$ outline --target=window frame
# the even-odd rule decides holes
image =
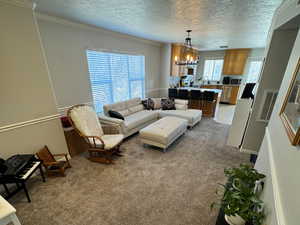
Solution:
[[[144,54],[140,54],[129,52],[123,52],[111,50],[103,49],[97,49],[89,48],[85,49],[85,54],[87,66],[87,70],[90,86],[90,90],[92,98],[93,104],[96,110],[96,103],[95,98],[94,96],[98,93],[93,93],[93,87],[94,83],[92,82],[89,63],[88,51],[96,52],[101,53],[113,54],[131,56],[139,56],[143,57],[142,61],[143,65],[142,71],[143,70],[141,77],[137,78],[139,77],[130,78],[130,73],[129,60],[128,63],[127,71],[128,88],[127,93],[128,91],[128,98],[127,98],[120,101],[125,101],[132,98],[134,98],[137,96],[132,96],[131,87],[132,82],[138,81],[142,81],[141,88],[141,96],[139,97],[144,98],[146,95],[146,58]],[[112,70],[110,70],[109,80],[99,81],[99,85],[103,84],[109,86],[109,91],[111,96],[109,96],[109,103],[103,103],[102,105],[108,104],[112,104],[117,102],[119,102],[114,100],[114,88],[112,78]],[[96,112],[102,114],[103,112],[103,108],[101,108],[101,111]],[[111,64],[110,62],[110,66],[111,68]]]
[[[222,77],[222,72],[224,64],[224,57],[206,57],[204,58],[203,67],[203,79],[205,79],[206,78],[205,73],[205,62],[207,61],[211,61],[211,60],[213,61],[222,60],[222,67],[220,72],[219,79],[211,79],[207,78],[208,81],[216,82],[221,81]],[[212,72],[211,77],[213,78],[214,71],[215,67],[215,63],[214,63]]]
[[[262,58],[258,58],[254,57],[253,58],[249,58],[249,60],[247,72],[246,77],[247,75],[246,79],[246,83],[259,83],[260,79],[260,76],[262,71],[264,60]],[[260,62],[260,68],[258,73],[257,76],[256,82],[254,82],[251,80],[249,80],[250,76],[251,76],[250,71],[251,71],[251,67],[252,63],[254,63],[255,62]]]

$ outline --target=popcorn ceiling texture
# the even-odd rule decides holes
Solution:
[[[224,168],[238,165],[243,162],[248,162],[249,155],[241,153],[236,149],[225,146],[229,125],[220,124],[211,119],[204,119],[180,138],[164,153],[152,147],[144,147],[140,144],[138,135],[129,138],[122,144],[121,148],[124,152],[124,156],[116,160],[116,165],[104,165],[90,162],[82,156],[71,158],[72,168],[66,171],[66,177],[47,178],[46,183],[42,183],[39,176],[35,177],[28,184],[32,203],[27,203],[24,193],[20,192],[9,201],[17,208],[17,214],[23,225],[155,225],[214,225],[218,210],[210,211],[210,204],[216,200],[215,191],[219,183],[226,182],[223,172]]]
[[[100,0],[38,0],[37,5],[38,11],[68,19],[105,28],[111,30],[140,37],[147,39],[165,42],[183,42],[186,29],[192,29],[192,43],[201,49],[217,49],[221,45],[229,45],[230,48],[251,48],[264,47],[274,11],[278,7],[282,0],[253,0],[249,1],[243,0],[171,0],[167,1],[155,0],[112,0],[108,1]]]

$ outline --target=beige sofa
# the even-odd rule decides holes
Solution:
[[[99,115],[99,119],[101,123],[113,125],[117,126],[122,134],[127,137],[137,132],[143,128],[147,126],[161,118],[167,116],[172,116],[182,118],[188,120],[188,126],[192,127],[200,121],[202,116],[202,111],[200,110],[188,109],[188,101],[184,100],[175,100],[175,104],[176,110],[163,110],[159,109],[153,110],[145,110],[143,106],[140,98],[135,98],[129,100],[107,105],[104,105],[104,115]],[[124,120],[113,118],[109,116],[108,112],[109,110],[118,111],[124,116]]]

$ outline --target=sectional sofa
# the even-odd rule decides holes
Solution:
[[[135,98],[129,100],[107,105],[104,105],[104,115],[99,115],[99,119],[101,123],[111,125],[117,126],[120,133],[127,137],[135,133],[154,122],[163,117],[170,116],[186,119],[188,122],[188,126],[192,127],[198,123],[201,119],[202,115],[202,110],[188,109],[188,101],[184,100],[175,99],[175,104],[176,110],[162,110],[161,108],[157,108],[154,110],[145,110],[145,109],[140,98]],[[121,112],[124,116],[124,120],[114,118],[110,117],[108,111],[111,110]],[[155,101],[160,101],[160,99],[156,98]]]

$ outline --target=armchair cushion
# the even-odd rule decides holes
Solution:
[[[103,140],[105,146],[104,147],[105,150],[109,150],[115,147],[119,144],[120,144],[124,137],[122,134],[117,134],[115,135],[104,135],[100,138]],[[103,146],[100,140],[96,139],[95,142],[97,147],[102,148],[103,148]],[[91,143],[93,142],[91,139]]]
[[[85,106],[76,107],[72,108],[70,112],[70,116],[75,126],[80,132],[82,134],[85,136],[101,136],[103,135],[103,131],[96,113],[93,109],[92,107],[83,105]]]

